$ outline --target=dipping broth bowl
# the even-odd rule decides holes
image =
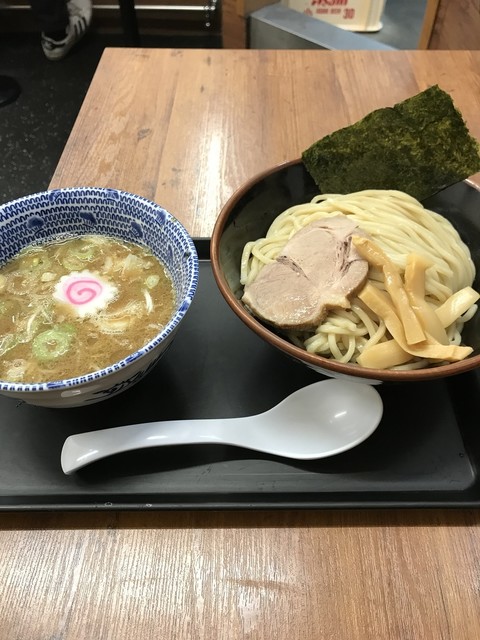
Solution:
[[[295,160],[267,170],[255,176],[238,189],[223,207],[214,226],[211,242],[211,260],[213,273],[219,289],[232,311],[259,337],[288,356],[321,374],[331,377],[352,379],[375,384],[383,382],[418,381],[442,378],[472,370],[480,366],[480,309],[465,326],[462,335],[464,342],[475,350],[463,361],[414,370],[386,370],[365,368],[355,364],[342,363],[307,351],[295,345],[253,316],[242,303],[243,287],[240,282],[240,265],[243,248],[247,242],[264,237],[270,225],[277,216],[291,206],[308,202],[320,191],[300,160]],[[480,292],[480,191],[470,181],[464,181],[445,189],[422,203],[426,208],[436,211],[451,221],[470,250],[477,274],[473,287]]]
[[[137,351],[103,369],[73,378],[34,384],[13,383],[0,380],[0,393],[32,405],[61,408],[91,404],[113,397],[134,385],[150,371],[172,342],[196,292],[198,277],[198,258],[193,240],[179,221],[159,205],[140,196],[110,188],[87,187],[57,189],[26,196],[0,206],[0,264],[4,264],[24,248],[32,244],[42,244],[63,237],[91,234],[107,236],[146,246],[164,265],[172,278],[176,299],[173,315],[163,329],[149,342]]]

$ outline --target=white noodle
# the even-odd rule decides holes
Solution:
[[[245,244],[241,261],[241,283],[245,285],[253,282],[264,265],[274,261],[290,238],[300,229],[316,220],[332,217],[340,213],[347,216],[369,235],[399,269],[403,275],[408,255],[414,253],[427,257],[433,264],[426,272],[425,284],[426,300],[435,307],[441,304],[456,291],[473,283],[475,268],[468,249],[451,223],[438,213],[425,209],[418,201],[403,192],[382,190],[366,190],[346,195],[328,194],[316,196],[311,202],[291,207],[283,212],[273,221],[264,238]],[[312,353],[317,353],[344,362],[354,362],[363,349],[388,338],[384,323],[365,307],[359,299],[353,298],[349,312],[332,310],[314,332],[288,332],[289,339],[298,346],[302,346]],[[447,334],[453,344],[460,344],[462,325],[475,313],[473,308],[448,329]],[[384,289],[381,274],[371,269],[368,277],[375,286]],[[426,365],[425,361],[406,364],[396,368],[415,368]]]

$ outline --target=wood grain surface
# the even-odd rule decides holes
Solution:
[[[480,120],[478,116],[480,52],[386,51],[307,51],[199,50],[110,49],[105,52],[50,186],[94,185],[121,188],[155,200],[176,215],[195,236],[209,236],[222,205],[241,184],[259,171],[300,156],[303,149],[322,136],[359,119],[375,108],[392,105],[436,83],[450,93],[474,135],[480,138]]]
[[[0,640],[254,640],[477,640],[480,627],[480,526],[478,510],[402,510],[364,511],[100,512],[0,513]],[[128,189],[158,201],[180,217],[194,235],[209,235],[221,205],[239,185],[257,171],[296,156],[315,139],[366,114],[369,110],[399,101],[436,82],[451,93],[475,135],[480,136],[480,54],[465,52],[179,51],[119,49],[105,52],[50,187],[90,184]]]

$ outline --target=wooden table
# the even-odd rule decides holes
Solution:
[[[480,526],[478,510],[434,510],[356,511],[9,513],[0,514],[0,638],[7,640],[234,640],[242,638],[269,640],[472,640],[480,636]],[[221,205],[242,182],[257,171],[296,156],[315,139],[357,119],[373,109],[400,101],[436,82],[452,95],[475,136],[480,137],[480,52],[193,51],[116,49],[105,52],[50,186],[101,185],[131,190],[159,202],[178,216],[195,236],[209,235]]]

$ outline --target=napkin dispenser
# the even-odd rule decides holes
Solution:
[[[372,32],[379,31],[383,26],[381,21],[385,6],[385,0],[281,0],[282,4],[288,8],[305,14],[349,31],[366,32]]]

